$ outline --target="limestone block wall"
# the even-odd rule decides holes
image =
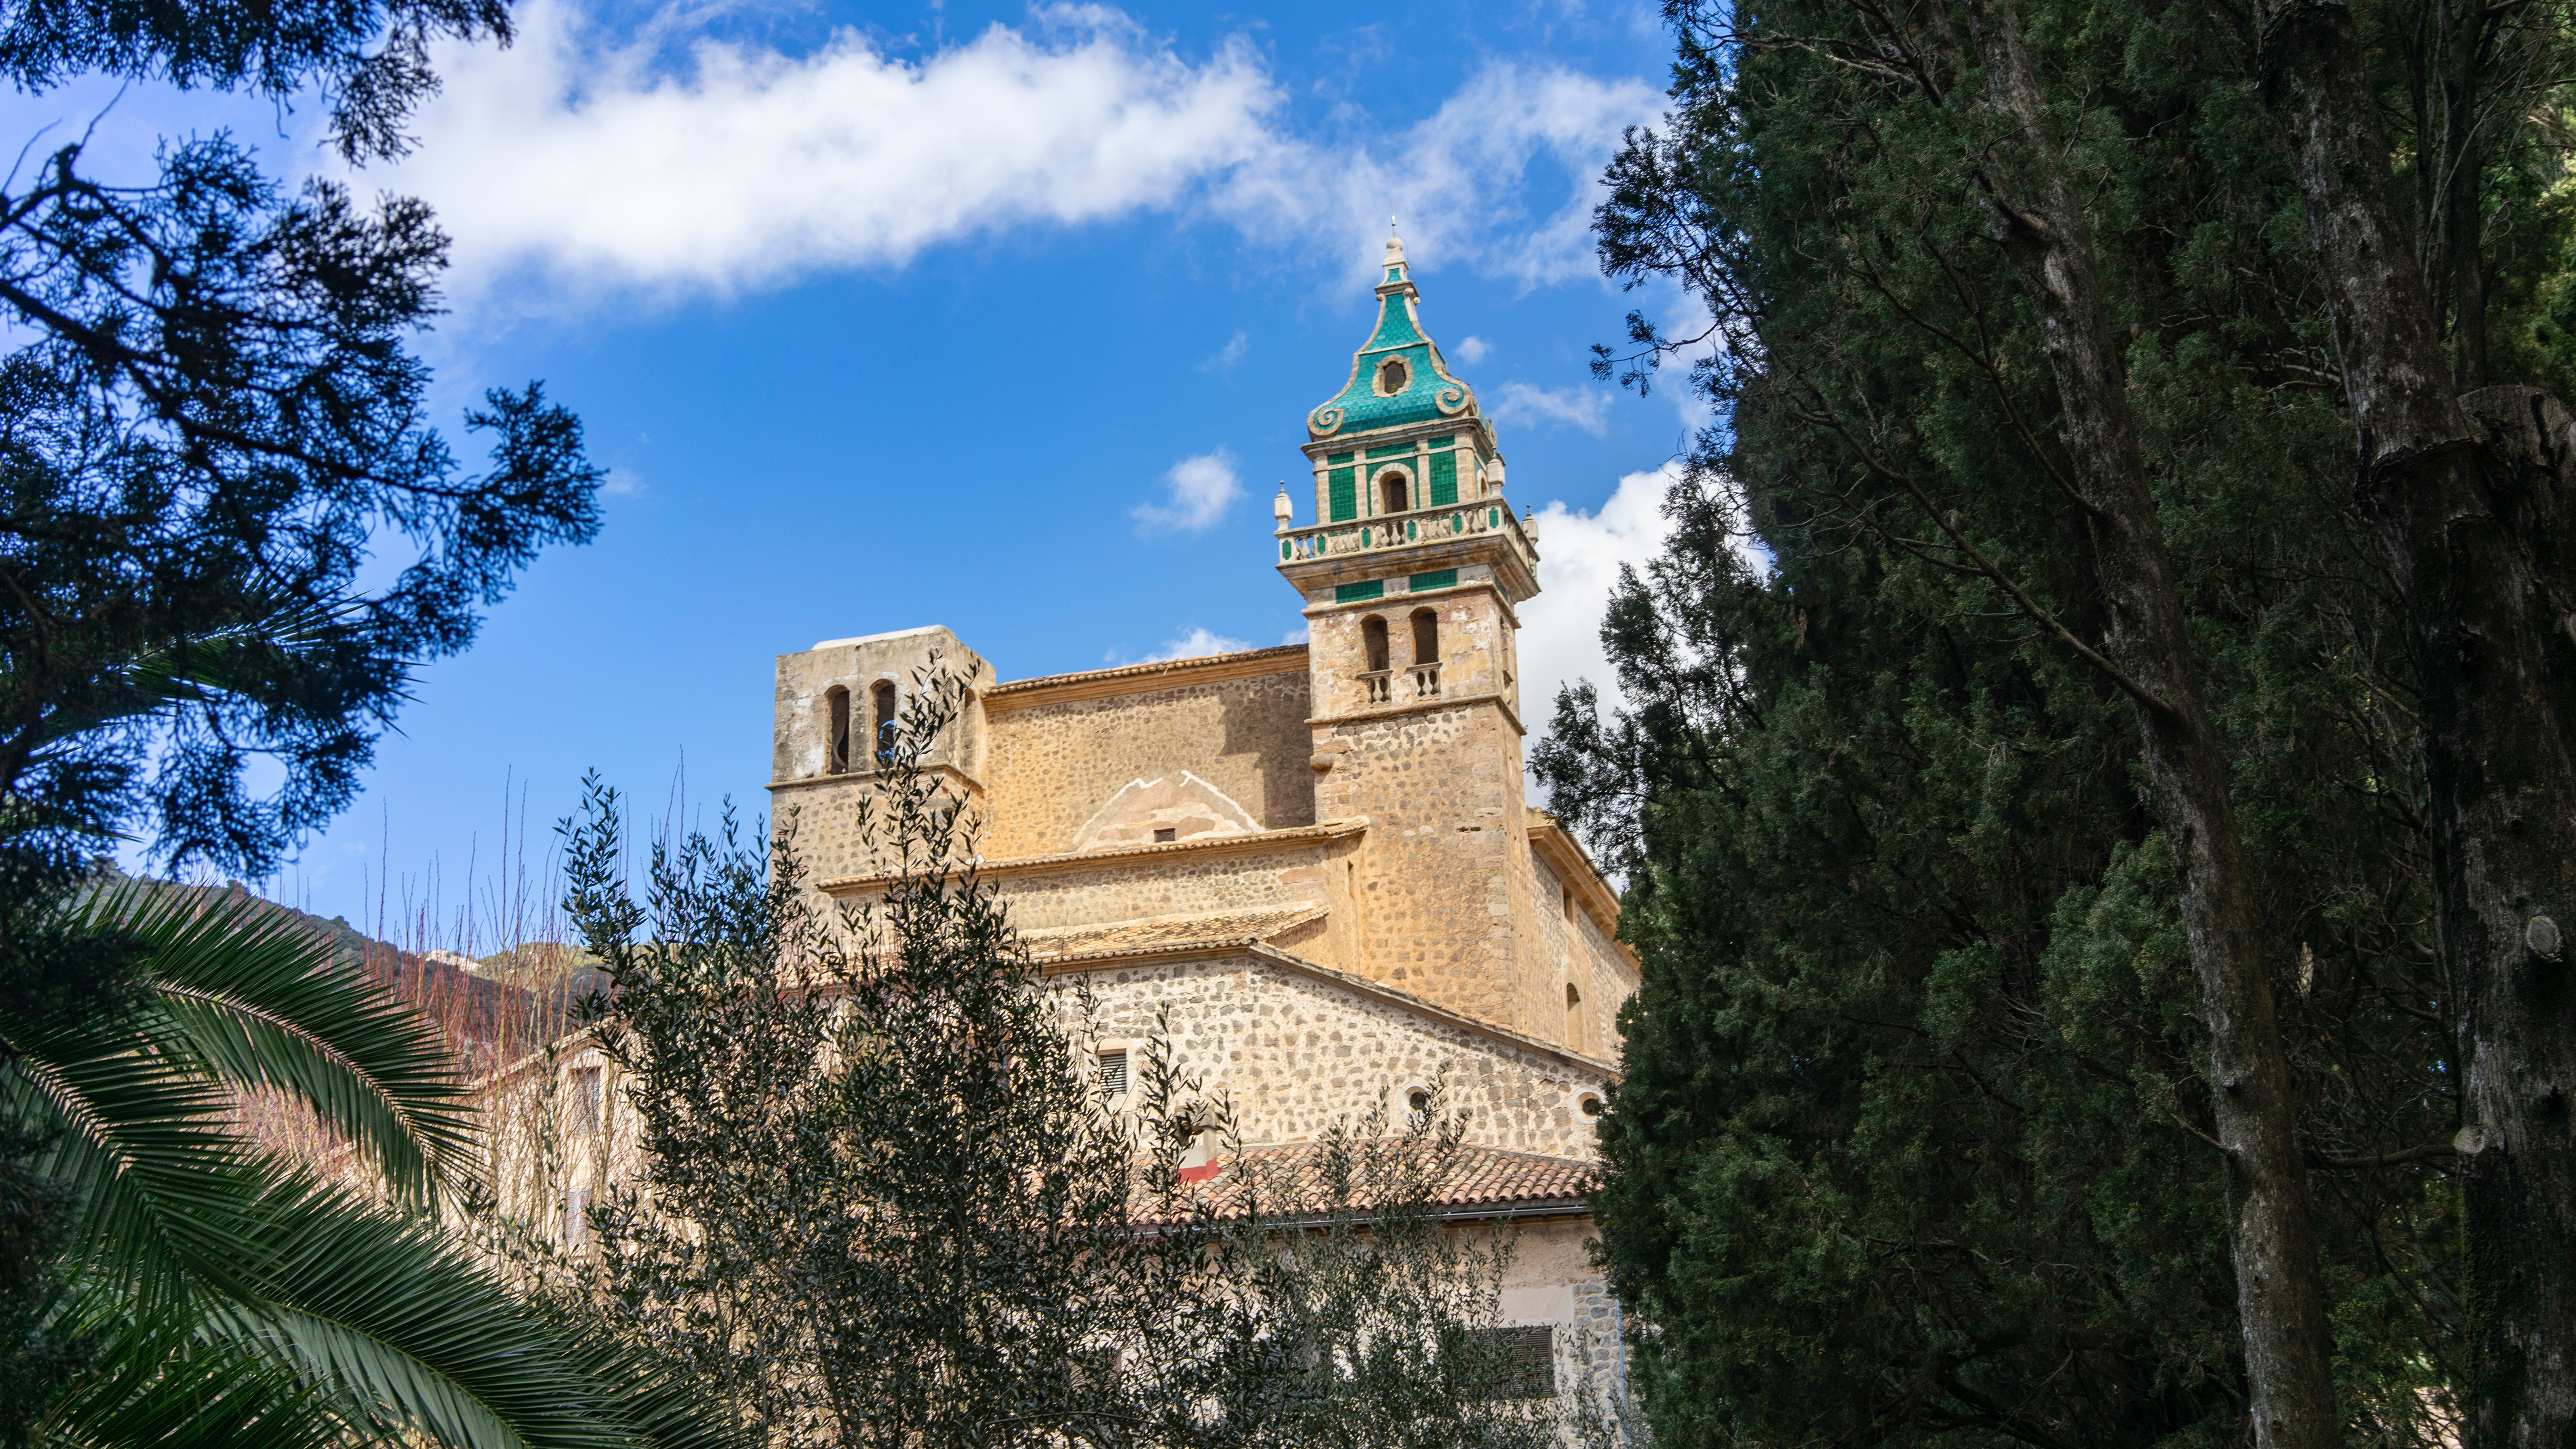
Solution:
[[[1008,901],[1014,923],[1024,929],[1046,929],[1177,914],[1249,909],[1274,905],[1326,903],[1323,845],[1313,842],[1278,850],[1172,850],[1123,853],[1091,868],[1063,867],[1028,873],[1010,872],[994,878],[995,891]]]
[[[1565,1011],[1567,1018],[1557,1031],[1537,1033],[1604,1060],[1618,1060],[1617,1010],[1639,985],[1635,968],[1590,910],[1578,901],[1574,885],[1562,879],[1550,863],[1533,850],[1530,859],[1533,875],[1531,933],[1554,982],[1576,988],[1579,1000]]]
[[[1411,670],[1417,661],[1412,616],[1427,609],[1436,617],[1440,694],[1452,698],[1499,694],[1517,712],[1516,618],[1485,567],[1477,566],[1471,579],[1463,569],[1459,584],[1418,594],[1404,590],[1408,577],[1390,578],[1385,598],[1358,603],[1317,605],[1307,608],[1315,717],[1341,717],[1374,709],[1369,693],[1366,625],[1374,618],[1387,628],[1391,704],[1413,703]]]
[[[1465,1137],[1471,1143],[1551,1156],[1588,1159],[1598,1156],[1592,1120],[1581,1111],[1582,1096],[1603,1091],[1603,1075],[1245,955],[1083,972],[1096,1001],[1104,1045],[1143,1042],[1156,1029],[1157,1013],[1167,1011],[1176,1064],[1214,1096],[1230,1097],[1248,1144],[1317,1141],[1337,1120],[1356,1120],[1382,1100],[1400,1125],[1408,1091],[1444,1078],[1447,1110],[1466,1113]]]
[[[981,799],[989,736],[981,697],[993,680],[992,667],[943,627],[930,627],[824,642],[807,651],[777,656],[774,697],[771,817],[781,825],[794,813],[796,847],[812,881],[866,870],[868,861],[857,828],[859,801],[875,789],[873,696],[878,683],[892,684],[898,713],[912,706],[918,670],[935,665],[961,674],[970,684],[962,710],[928,760],[949,775],[952,787],[971,800]],[[830,748],[832,694],[846,690],[850,734],[845,771],[833,772]]]
[[[576,1220],[589,1204],[601,1201],[608,1190],[635,1177],[641,1160],[641,1119],[625,1099],[625,1080],[583,1033],[566,1038],[551,1051],[535,1054],[483,1083],[477,1097],[499,1212],[561,1246],[571,1246]]]
[[[1508,1324],[1553,1324],[1557,1329],[1554,1342],[1559,1392],[1571,1394],[1586,1383],[1598,1394],[1617,1395],[1625,1385],[1624,1313],[1599,1270],[1592,1265],[1589,1248],[1599,1235],[1588,1214],[1506,1222],[1472,1229],[1482,1245],[1502,1241],[1512,1249],[1501,1284],[1498,1318]]]
[[[1316,725],[1314,748],[1334,761],[1316,782],[1317,810],[1327,819],[1367,816],[1371,823],[1358,867],[1360,954],[1355,971],[1454,1010],[1550,1039],[1557,1028],[1527,1010],[1514,923],[1528,896],[1518,733],[1501,710],[1488,703],[1367,714]]]
[[[1212,656],[1114,682],[1083,675],[1013,683],[988,701],[986,856],[997,860],[1069,850],[1082,826],[1128,783],[1188,770],[1221,791],[1267,830],[1316,822],[1305,720],[1308,714],[1306,661],[1302,649],[1259,651],[1258,672],[1239,672],[1248,656]]]

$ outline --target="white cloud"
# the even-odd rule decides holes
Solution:
[[[1156,650],[1138,658],[1123,658],[1115,650],[1105,657],[1114,665],[1156,662],[1249,650],[1255,647],[1248,642],[1219,634],[1204,627],[1194,625],[1166,642]]]
[[[1185,458],[1168,470],[1165,476],[1169,505],[1144,504],[1130,511],[1142,527],[1170,527],[1192,532],[1205,531],[1221,517],[1228,506],[1244,494],[1230,452],[1222,447],[1210,453]]]
[[[1593,514],[1574,512],[1561,502],[1551,502],[1538,513],[1541,594],[1520,607],[1521,702],[1528,725],[1542,731],[1552,721],[1557,692],[1563,685],[1587,679],[1600,691],[1606,709],[1619,693],[1598,634],[1622,564],[1641,568],[1664,548],[1672,527],[1661,511],[1662,500],[1682,471],[1676,462],[1654,470],[1624,475],[1613,495]]]
[[[644,477],[634,470],[621,467],[611,467],[600,485],[600,491],[603,496],[615,497],[640,495],[648,491],[648,484]]]
[[[1284,633],[1280,642],[1283,645],[1310,644],[1310,626],[1302,624]]]
[[[551,306],[619,288],[722,292],[783,284],[815,270],[902,267],[926,249],[1017,227],[1083,225],[1156,209],[1214,216],[1269,246],[1332,255],[1354,271],[1374,261],[1388,212],[1427,219],[1406,232],[1416,254],[1534,285],[1592,273],[1591,185],[1626,124],[1654,119],[1663,98],[1646,79],[1602,80],[1559,69],[1489,64],[1422,122],[1390,131],[1301,136],[1282,125],[1283,91],[1240,37],[1195,60],[1159,43],[1114,9],[1057,6],[913,61],[852,30],[807,55],[687,35],[697,11],[667,10],[631,40],[610,37],[571,0],[527,0],[512,48],[444,46],[436,58],[445,89],[418,117],[419,147],[407,162],[360,178],[427,198],[456,242],[450,288],[467,301],[505,274],[527,274]]]
[[[1682,464],[1673,460],[1654,470],[1627,474],[1596,513],[1581,513],[1552,501],[1536,514],[1542,593],[1520,607],[1521,700],[1526,720],[1535,731],[1549,727],[1560,686],[1588,679],[1598,690],[1605,711],[1625,703],[1598,635],[1623,564],[1642,572],[1671,539],[1672,523],[1661,511],[1668,492],[1682,476]],[[1758,578],[1771,572],[1771,561],[1750,536],[1738,536],[1733,547]]]
[[[1471,335],[1460,340],[1452,350],[1461,361],[1469,365],[1480,364],[1492,351],[1492,345],[1480,337]]]
[[[1522,422],[1549,421],[1568,424],[1598,436],[1605,433],[1612,394],[1581,386],[1547,390],[1525,382],[1504,383],[1494,396],[1490,410],[1499,420]]]
[[[1238,329],[1226,346],[1200,364],[1200,370],[1228,371],[1232,369],[1248,351],[1248,332]]]

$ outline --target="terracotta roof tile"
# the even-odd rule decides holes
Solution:
[[[1528,1208],[1586,1200],[1599,1182],[1597,1163],[1464,1144],[1454,1149],[1440,1178],[1428,1195],[1430,1205],[1443,1211]],[[1245,1185],[1257,1180],[1270,1213],[1309,1211],[1325,1197],[1325,1167],[1330,1151],[1324,1144],[1308,1143],[1254,1147],[1215,1163],[1218,1170],[1200,1189],[1222,1215],[1238,1211]],[[1361,1148],[1395,1148],[1402,1139],[1387,1139]]]

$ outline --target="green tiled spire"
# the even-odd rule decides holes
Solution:
[[[1344,389],[1309,414],[1309,435],[1315,439],[1352,437],[1383,429],[1442,419],[1463,419],[1478,415],[1473,390],[1449,374],[1444,357],[1421,328],[1416,310],[1420,294],[1411,281],[1401,239],[1391,235],[1387,244],[1383,276],[1375,290],[1381,304],[1377,324],[1368,342],[1356,353]]]

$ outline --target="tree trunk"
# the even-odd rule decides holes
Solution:
[[[2362,495],[2388,550],[2407,611],[2421,683],[2421,732],[2433,825],[2440,948],[2452,980],[2461,1090],[2470,1381],[2462,1391],[2471,1446],[2565,1445],[2576,1430],[2576,1133],[2571,1134],[2570,1093],[2576,1093],[2576,1006],[2554,918],[2576,907],[2576,865],[2567,835],[2576,828],[2576,623],[2565,517],[2576,437],[2565,409],[2525,389],[2492,389],[2464,401],[2454,388],[2430,302],[2389,203],[2390,167],[2347,7],[2336,0],[2268,0],[2261,22],[2266,97],[2287,128],[2356,430]]]
[[[2012,120],[2017,134],[2000,167],[1985,174],[1996,233],[2039,315],[2081,491],[2092,512],[2097,564],[2111,616],[2107,654],[2163,705],[2140,710],[2157,814],[2171,838],[2184,883],[2183,914],[2209,1032],[2215,1125],[2229,1159],[2232,1242],[2257,1444],[2272,1449],[2327,1449],[2341,1440],[2331,1374],[2331,1338],[2311,1221],[2308,1176],[2297,1132],[2293,1085],[2260,952],[2257,918],[2228,787],[2227,761],[2205,705],[2172,563],[2162,535],[2127,394],[2122,342],[2109,325],[2081,199],[2045,129],[2042,95],[2016,23],[1994,0],[1970,0],[1965,9],[1994,107]]]

